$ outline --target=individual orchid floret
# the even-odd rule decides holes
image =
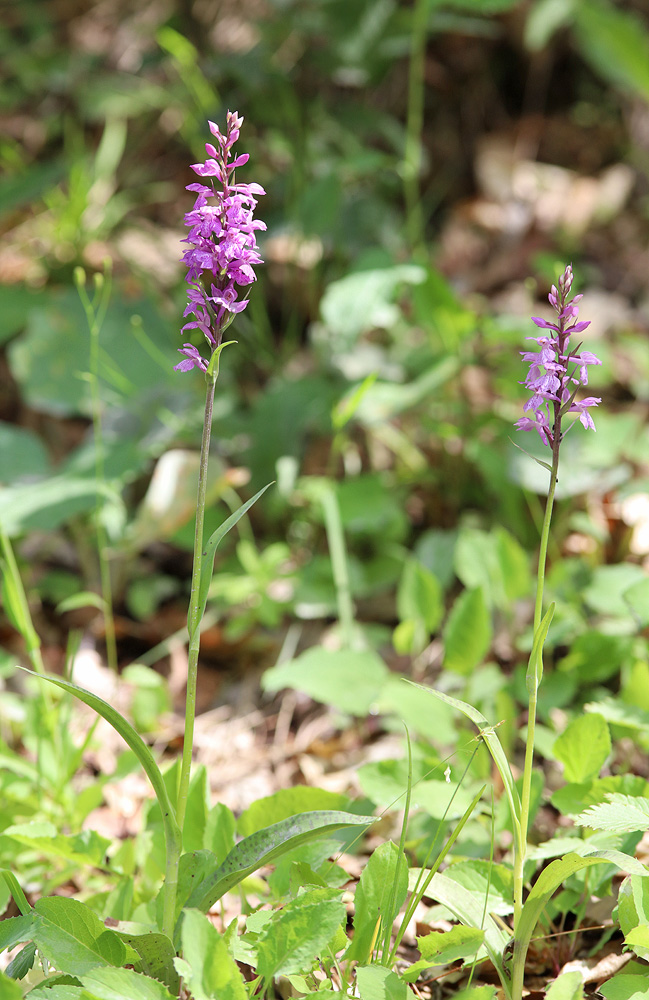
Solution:
[[[243,117],[228,111],[226,119],[226,135],[222,134],[216,123],[208,122],[214,141],[205,145],[207,156],[205,162],[192,165],[192,169],[205,182],[189,184],[186,188],[197,195],[193,209],[184,216],[189,232],[184,241],[189,245],[182,258],[187,267],[188,302],[184,315],[194,317],[183,326],[183,331],[195,329],[202,331],[212,354],[221,346],[224,332],[237,314],[246,308],[248,299],[240,296],[240,287],[256,281],[255,266],[263,262],[257,248],[256,231],[267,229],[263,221],[253,219],[258,197],[266,193],[258,183],[243,184],[235,182],[235,170],[248,161],[248,154],[232,155],[232,149],[239,137]],[[186,344],[178,350],[186,357],[175,366],[175,370],[188,371],[197,366],[207,372],[209,364],[195,347]]]
[[[525,413],[533,412],[531,416],[524,416],[514,425],[521,430],[537,430],[544,444],[553,448],[561,442],[561,420],[565,413],[576,413],[585,429],[596,430],[589,409],[599,404],[602,399],[590,396],[576,401],[576,393],[580,387],[588,384],[588,366],[602,363],[591,351],[580,351],[581,344],[573,351],[569,345],[570,335],[582,332],[590,325],[590,321],[578,321],[580,294],[568,299],[573,280],[572,268],[568,264],[556,287],[552,286],[548,299],[557,316],[556,323],[539,317],[531,317],[536,326],[547,333],[539,337],[528,337],[539,345],[540,350],[521,352],[524,361],[530,365],[524,384],[533,393],[524,406]]]

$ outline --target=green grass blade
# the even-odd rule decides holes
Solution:
[[[442,701],[461,712],[475,724],[479,730],[479,734],[486,744],[501,776],[510,807],[515,836],[520,842],[520,814],[521,808],[520,797],[514,781],[508,761],[494,727],[490,726],[485,717],[476,709],[470,705],[432,688],[417,684],[411,681],[407,682]]]
[[[149,748],[131,724],[111,705],[96,695],[69,681],[49,675],[36,675],[70,693],[86,704],[105,719],[119,734],[135,754],[149,779],[160,805],[165,822],[175,825],[175,813],[167,793],[162,774]],[[178,837],[181,832],[177,828]],[[25,670],[29,673],[35,672]]]

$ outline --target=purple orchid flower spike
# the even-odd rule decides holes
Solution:
[[[182,330],[197,329],[203,333],[212,354],[221,346],[224,332],[237,314],[246,308],[248,299],[239,297],[239,287],[251,284],[256,278],[254,267],[263,262],[256,245],[256,231],[267,229],[262,221],[252,219],[258,197],[266,193],[258,183],[242,184],[235,182],[235,170],[247,162],[249,154],[240,154],[231,159],[233,146],[238,140],[243,119],[235,112],[227,112],[226,135],[222,134],[217,124],[208,122],[215,143],[206,143],[206,162],[191,165],[194,172],[207,183],[192,183],[186,188],[197,195],[193,209],[184,216],[190,232],[183,242],[190,245],[181,258],[187,266],[188,302],[183,315],[195,317],[184,326]],[[188,371],[196,367],[206,372],[209,364],[194,345],[186,344],[179,350],[185,357],[175,366],[175,370]]]
[[[596,430],[589,409],[599,404],[602,399],[590,396],[580,400],[576,399],[577,389],[588,384],[588,366],[602,363],[592,352],[586,351],[579,353],[581,344],[574,352],[569,345],[570,335],[581,333],[590,325],[590,321],[578,321],[580,294],[569,299],[573,278],[572,266],[568,264],[556,287],[552,286],[548,299],[557,314],[557,320],[555,324],[539,317],[531,317],[536,326],[548,333],[536,338],[529,338],[539,345],[541,351],[521,352],[522,357],[530,366],[524,384],[532,393],[523,410],[531,415],[520,418],[515,425],[520,431],[537,430],[544,444],[552,449],[561,442],[561,420],[565,413],[576,413],[585,429]]]

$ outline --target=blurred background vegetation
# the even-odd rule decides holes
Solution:
[[[560,602],[549,644],[570,660],[571,681],[558,702],[625,669],[630,699],[645,698],[631,636],[649,621],[647,591],[640,586],[633,607],[624,593],[643,582],[649,550],[649,478],[646,417],[649,394],[649,31],[644,0],[133,0],[4,0],[0,33],[0,372],[0,522],[17,548],[50,669],[61,669],[71,627],[103,641],[102,617],[90,603],[69,601],[80,591],[99,590],[97,526],[112,570],[119,661],[166,662],[145,652],[182,628],[185,615],[203,386],[198,376],[175,373],[185,295],[180,256],[192,163],[204,157],[208,118],[223,125],[228,108],[246,116],[240,146],[251,158],[239,177],[267,188],[258,211],[269,227],[260,245],[266,261],[221,367],[215,408],[210,527],[270,479],[278,482],[220,554],[203,657],[216,663],[273,663],[289,632],[291,650],[310,643],[342,609],[328,555],[335,531],[322,496],[334,494],[341,518],[355,615],[368,641],[398,666],[427,651],[460,587],[482,589],[485,607],[464,609],[484,624],[477,650],[457,654],[449,667],[467,675],[487,652],[507,671],[524,663],[532,588],[531,555],[536,546],[547,474],[511,443],[525,396],[521,357],[552,280],[572,261],[591,348],[604,360],[592,375],[591,393],[602,396],[595,435],[577,429],[566,439],[549,586]],[[73,277],[78,266],[112,284],[93,361],[91,332]],[[594,675],[580,643],[592,628],[610,639]],[[0,623],[4,670],[12,671],[20,641],[6,616]],[[101,492],[98,504],[92,407],[102,422]],[[516,443],[540,456],[540,443],[518,433]]]

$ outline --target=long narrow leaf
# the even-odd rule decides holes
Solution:
[[[161,809],[164,825],[171,839],[180,840],[181,834],[175,818],[175,811],[170,801],[161,771],[158,767],[149,748],[129,722],[112,706],[101,698],[69,681],[50,675],[41,675],[27,670],[25,671],[39,677],[73,694],[100,715],[117,731],[137,757],[151,783]]]
[[[16,905],[23,916],[28,915],[33,911],[23,891],[14,874],[9,869],[0,868],[0,878],[3,878],[7,885]]]
[[[216,550],[225,535],[232,529],[269,487],[273,483],[269,483],[246,502],[217,528],[210,537],[203,551],[203,559],[199,591],[199,613],[196,620],[200,623],[204,614],[213,573],[214,561]]]
[[[313,811],[291,817],[259,831],[244,839],[232,849],[223,862],[211,876],[196,886],[186,905],[197,908],[205,912],[230,889],[261,867],[300,845],[348,826],[369,825],[375,822],[375,818],[336,811]]]
[[[514,961],[520,955],[526,955],[532,935],[545,907],[554,893],[571,874],[598,863],[612,863],[624,871],[649,877],[649,869],[634,858],[614,850],[603,850],[591,855],[581,856],[575,853],[570,853],[552,862],[542,871],[523,906],[514,944]]]
[[[466,703],[434,689],[408,681],[406,682],[433,696],[461,712],[475,724],[480,731],[480,737],[484,740],[499,771],[508,798],[515,835],[520,841],[520,797],[514,782],[507,758],[495,730],[478,710]]]
[[[534,636],[533,645],[530,655],[526,675],[526,684],[528,692],[532,693],[537,691],[541,681],[543,673],[543,658],[542,660],[543,649],[554,614],[555,608],[555,604],[553,601],[548,608]]]
[[[508,982],[508,976],[503,963],[503,952],[509,941],[509,935],[498,926],[490,914],[485,915],[483,909],[483,901],[475,894],[444,874],[435,873],[427,889],[427,894],[447,907],[461,923],[470,927],[481,928],[485,931],[484,946],[504,985]]]

